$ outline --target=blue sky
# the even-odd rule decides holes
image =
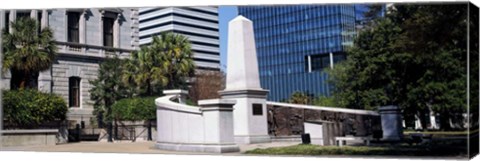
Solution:
[[[226,67],[227,44],[228,38],[228,22],[234,18],[238,15],[238,11],[236,6],[219,6],[219,20],[220,48],[220,52],[221,60],[220,62],[222,71],[225,71]]]

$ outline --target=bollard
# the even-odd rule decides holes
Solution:
[[[148,129],[147,133],[148,135],[147,139],[148,141],[152,141],[153,140],[152,137],[152,128],[151,121],[148,121],[148,127],[147,131]]]
[[[311,143],[310,134],[308,133],[303,134],[301,136],[302,140],[302,144],[310,144]]]
[[[109,121],[107,129],[108,137],[108,142],[113,142],[113,137],[112,133],[113,129],[112,131],[113,126],[112,128],[112,123],[113,122]]]
[[[80,129],[80,125],[78,124],[76,124],[76,141],[78,141],[79,143],[80,139],[80,135],[81,137],[80,132],[81,134]]]

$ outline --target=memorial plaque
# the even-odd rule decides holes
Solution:
[[[263,115],[263,108],[262,104],[252,104],[253,110],[253,115]]]

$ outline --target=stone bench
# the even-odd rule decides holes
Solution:
[[[351,136],[348,136],[344,137],[335,137],[335,139],[336,145],[341,147],[347,144],[347,141],[353,141],[360,142],[358,141],[364,142],[367,146],[370,145],[370,141],[372,140],[372,137],[368,136],[369,137],[357,137]]]

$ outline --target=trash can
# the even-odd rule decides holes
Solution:
[[[311,143],[310,134],[308,133],[303,134],[301,136],[302,140],[302,144],[310,144]]]

